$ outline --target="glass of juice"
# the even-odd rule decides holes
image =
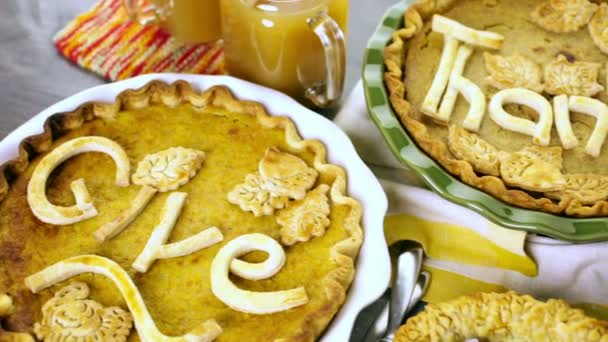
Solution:
[[[204,43],[214,41],[221,38],[220,7],[219,0],[123,0],[124,6],[132,19],[144,25],[153,23],[162,25],[166,29],[178,40],[184,43]]]
[[[304,104],[322,108],[332,107],[339,101],[342,94],[345,71],[345,42],[344,33],[347,26],[348,8],[348,0],[220,0],[226,71],[231,75],[282,91]]]

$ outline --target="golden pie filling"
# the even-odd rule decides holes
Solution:
[[[171,86],[154,83],[145,89],[122,96],[123,109],[112,115],[94,117],[82,110],[71,114],[71,119],[55,120],[63,132],[47,146],[39,145],[49,152],[78,137],[105,137],[117,143],[127,154],[132,173],[147,156],[176,147],[205,153],[201,166],[186,183],[173,190],[152,192],[149,201],[125,228],[101,241],[94,234],[103,226],[114,220],[131,207],[135,198],[145,185],[131,184],[125,187],[116,186],[116,164],[107,154],[96,152],[81,153],[60,164],[50,175],[46,183],[46,196],[53,205],[68,207],[76,203],[70,187],[74,180],[83,178],[98,214],[79,222],[63,225],[44,223],[32,213],[28,200],[28,185],[38,165],[48,152],[36,155],[12,181],[0,206],[0,291],[12,298],[13,308],[3,321],[3,328],[8,331],[33,333],[50,339],[85,332],[95,334],[102,327],[74,328],[48,327],[44,325],[43,311],[58,317],[75,316],[77,321],[87,314],[84,309],[62,309],[61,304],[46,305],[63,287],[65,293],[78,292],[66,285],[75,283],[78,290],[88,286],[89,293],[77,299],[94,301],[106,308],[115,307],[128,312],[128,296],[124,296],[113,281],[101,274],[86,273],[70,277],[36,293],[26,286],[26,279],[52,265],[74,256],[91,255],[105,257],[124,269],[140,293],[152,321],[138,322],[136,315],[133,330],[127,330],[128,340],[137,340],[144,325],[154,324],[163,335],[181,337],[211,319],[221,327],[218,341],[270,341],[281,338],[289,340],[312,340],[319,336],[341,305],[354,271],[353,260],[361,241],[359,205],[350,198],[330,195],[329,189],[344,191],[344,172],[336,166],[325,164],[323,147],[317,142],[302,141],[294,135],[292,123],[284,118],[276,121],[265,115],[255,114],[261,108],[234,100],[223,87],[194,95],[187,85]],[[247,313],[231,308],[213,293],[211,278],[212,262],[227,243],[255,233],[262,234],[284,252],[284,263],[273,276],[251,281],[230,272],[228,280],[240,289],[256,292],[278,291],[303,288],[308,299],[304,304],[269,314]],[[315,175],[297,200],[285,194],[275,207],[257,215],[228,200],[228,194],[244,183],[248,175],[259,175],[260,165],[270,155],[279,161],[279,167],[266,172],[289,172],[280,168],[282,160],[295,161]],[[222,240],[207,247],[180,255],[167,251],[165,257],[152,260],[146,272],[139,272],[132,266],[167,212],[165,208],[169,198],[182,197],[183,204],[165,244],[182,241],[212,227],[218,228]],[[250,263],[262,262],[270,255],[256,248],[239,258]],[[173,99],[179,91],[192,98],[177,105]],[[317,198],[325,203],[316,217]],[[159,153],[159,163],[173,160]],[[322,222],[320,226],[306,218],[313,217]],[[86,118],[85,123],[72,119],[80,116]],[[335,247],[345,241],[349,248]],[[258,199],[266,193],[252,193]],[[291,235],[294,230],[305,235]],[[160,101],[176,106],[169,107]]]
[[[608,5],[582,0],[554,1],[454,0],[445,2],[422,1],[408,10],[405,15],[405,26],[385,50],[387,81],[392,103],[408,131],[422,148],[445,168],[465,181],[507,202],[528,208],[576,216],[599,216],[608,214],[608,150],[605,146],[605,132],[608,127],[607,56],[605,50],[608,38],[602,28],[608,19]],[[536,155],[539,162],[521,155]]]

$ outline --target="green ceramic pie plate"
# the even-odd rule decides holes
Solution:
[[[403,25],[403,12],[413,1],[401,1],[388,9],[368,43],[364,58],[363,73],[363,82],[368,111],[392,152],[400,162],[421,176],[425,183],[432,189],[448,200],[471,209],[502,226],[578,243],[608,240],[608,218],[572,218],[519,208],[507,204],[458,180],[447,172],[421,150],[403,128],[389,102],[383,79],[384,70],[383,59],[383,50],[390,40],[392,33]]]

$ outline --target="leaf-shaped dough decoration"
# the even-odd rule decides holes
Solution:
[[[558,146],[547,146],[549,147],[535,145],[531,145],[525,147],[516,153],[522,154],[529,157],[533,159],[539,159],[548,163],[558,169],[561,169],[563,165],[563,159],[562,155],[563,151],[562,147]]]
[[[601,3],[596,13],[595,13],[588,26],[589,32],[594,42],[603,53],[608,54],[608,4],[604,3]]]
[[[577,31],[589,22],[599,6],[586,0],[546,0],[537,6],[531,14],[532,21],[541,27],[549,31],[558,33],[573,32]]]
[[[34,330],[38,339],[51,342],[55,342],[71,340],[76,341],[102,341],[110,337],[112,341],[125,341],[130,333],[133,320],[130,313],[118,307],[106,308],[96,301],[89,299],[89,289],[86,283],[75,282],[59,290],[42,308],[42,321],[35,324]]]
[[[329,185],[322,184],[308,193],[304,199],[291,203],[287,208],[280,211],[276,221],[283,227],[280,229],[281,241],[284,245],[292,245],[298,242],[304,242],[309,240],[314,236],[318,237],[324,235],[326,230],[330,223],[329,217],[330,211],[330,207],[327,193],[329,190]]]
[[[506,184],[527,190],[532,191],[544,192],[561,190],[566,183],[564,176],[558,167],[540,158],[536,158],[528,154],[517,152],[515,153],[505,154],[501,157],[500,172],[502,178]]]
[[[546,193],[547,197],[560,200],[566,197],[574,198],[579,201],[584,205],[588,205],[593,204],[599,201],[608,199],[608,176],[595,174],[565,174],[566,184],[562,190],[553,192]]]
[[[284,208],[289,200],[287,196],[276,196],[262,188],[262,181],[259,173],[254,173],[246,176],[244,183],[238,185],[227,195],[228,201],[234,204],[239,205],[242,210],[247,211],[251,211],[255,216],[272,215],[275,209],[280,209]]]
[[[499,89],[516,88],[526,88],[538,92],[542,92],[543,88],[541,83],[542,71],[538,64],[527,58],[519,55],[505,57],[498,55],[494,55],[486,52],[484,53],[485,67],[489,74],[487,81],[490,85]]]
[[[151,186],[162,192],[174,190],[188,182],[200,169],[205,158],[205,153],[201,151],[193,149],[181,147],[174,147],[152,154],[147,155],[143,160],[139,162],[136,172],[132,175],[132,180],[134,184]]]
[[[304,198],[308,189],[312,188],[316,181],[318,173],[315,169],[308,166],[305,161],[298,157],[288,153],[282,152],[275,148],[269,148],[262,159],[259,164],[259,172],[263,181],[263,188],[276,196],[286,196],[298,200]]]
[[[476,171],[490,175],[499,176],[499,167],[498,150],[486,141],[481,138],[476,134],[467,132],[464,128],[454,125],[449,126],[448,145],[451,152],[458,158],[466,161],[470,163]]]
[[[569,62],[566,57],[560,54],[555,60],[545,66],[544,76],[545,80],[545,89],[547,93],[554,95],[559,95],[563,94],[573,96],[581,96],[592,97],[604,89],[597,81],[601,63],[580,62],[582,61]]]

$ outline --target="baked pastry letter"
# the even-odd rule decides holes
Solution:
[[[448,122],[455,105],[458,93],[462,93],[471,106],[463,123],[463,127],[471,131],[478,131],[482,120],[486,110],[486,100],[485,96],[479,87],[473,82],[462,76],[466,62],[471,55],[473,51],[470,47],[463,45],[458,48],[456,59],[454,63],[450,78],[448,87],[443,97],[439,110],[438,117],[440,121]]]
[[[607,105],[600,101],[592,98],[579,96],[571,96],[569,99],[569,110],[594,116],[596,119],[595,127],[586,145],[585,149],[586,153],[594,157],[598,157],[604,142],[608,133],[608,105]]]
[[[559,95],[553,98],[553,107],[555,119],[556,128],[561,141],[562,145],[565,149],[570,149],[578,146],[579,142],[572,129],[569,112],[568,95]]]
[[[215,257],[211,265],[211,287],[215,296],[234,310],[254,314],[268,314],[287,310],[307,303],[308,299],[305,289],[301,287],[287,290],[268,292],[256,292],[239,289],[229,278],[229,272],[232,271],[244,278],[254,280],[263,279],[273,276],[282,268],[285,260],[285,254],[280,244],[273,239],[263,234],[255,233],[240,236],[230,241],[222,247]],[[261,250],[268,253],[268,258],[262,264],[253,264],[235,259],[240,256],[255,250]],[[251,276],[252,271],[256,276]]]
[[[542,146],[547,146],[550,141],[550,135],[553,122],[553,111],[550,102],[541,95],[530,90],[522,88],[513,88],[499,91],[492,98],[489,105],[490,117],[500,126],[506,129],[520,133],[529,135],[533,137],[533,142]],[[503,107],[506,103],[514,103],[526,105],[537,111],[539,118],[537,123],[526,119],[514,116],[506,112]]]
[[[180,214],[186,199],[188,193],[178,192],[174,192],[169,195],[164,206],[162,214],[161,221],[153,231],[146,245],[132,265],[134,269],[140,272],[146,272],[156,259],[163,259],[183,256],[197,251],[217,243],[223,240],[223,236],[220,230],[215,227],[208,228],[190,237],[180,241],[168,244],[165,244]]]
[[[77,179],[71,183],[71,188],[75,198],[76,204],[68,207],[58,206],[49,202],[46,196],[46,181],[54,169],[66,160],[76,155],[87,152],[100,152],[110,155],[116,164],[116,185],[121,186],[129,186],[129,180],[130,166],[128,156],[119,144],[107,138],[95,136],[86,136],[67,141],[47,154],[38,164],[34,170],[27,189],[27,199],[33,214],[39,219],[44,222],[57,225],[67,225],[82,221],[97,215],[97,211],[89,194],[83,179]]]
[[[460,42],[492,49],[500,48],[504,39],[502,35],[488,31],[481,31],[470,28],[448,18],[437,14],[433,16],[432,30],[444,34],[444,46],[439,66],[429,90],[421,106],[422,112],[444,123],[448,122],[456,100],[457,93],[461,91],[471,106],[464,124],[466,128],[474,131],[478,130],[485,110],[485,97],[479,87],[469,80],[462,77],[465,65],[472,52],[471,48],[464,46],[460,47]],[[437,108],[441,100],[445,96],[438,113]],[[442,95],[448,86],[446,95]]]

